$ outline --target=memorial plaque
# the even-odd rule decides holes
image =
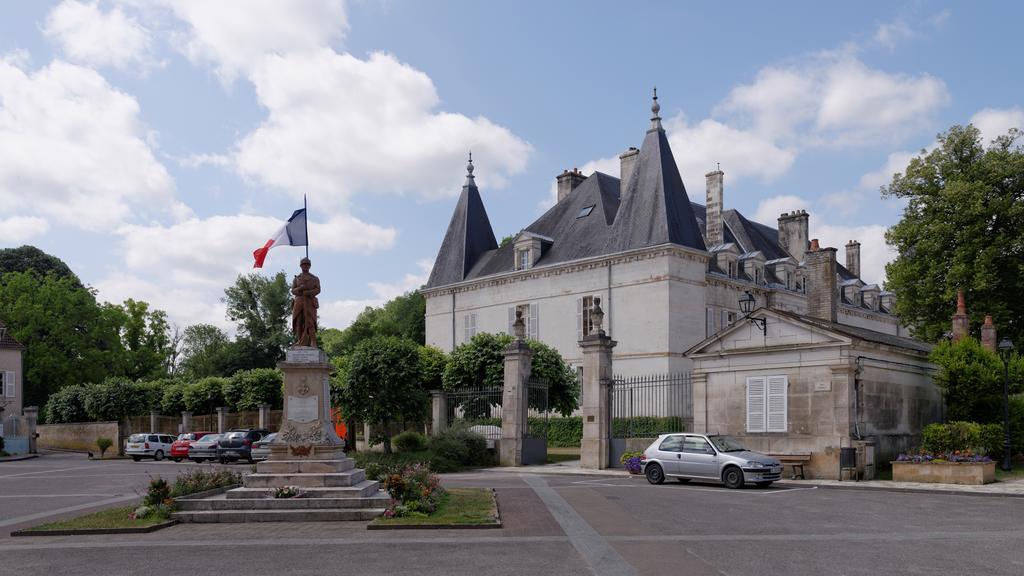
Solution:
[[[814,387],[815,391],[831,391],[832,388],[831,381],[816,381]]]
[[[315,421],[319,419],[318,402],[318,396],[299,397],[288,395],[288,407],[286,420],[301,423],[307,423]]]
[[[290,363],[319,363],[327,361],[321,350],[314,348],[309,348],[304,347],[300,348],[291,348],[286,351],[286,361]]]

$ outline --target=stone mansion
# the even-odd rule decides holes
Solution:
[[[557,176],[557,203],[504,246],[497,243],[473,175],[472,162],[424,293],[426,300],[426,343],[448,351],[480,332],[510,332],[517,308],[523,312],[529,336],[555,347],[569,363],[578,366],[582,360],[577,342],[592,331],[590,313],[598,299],[605,314],[604,330],[619,343],[614,350],[615,372],[626,376],[685,371],[693,366],[685,351],[740,319],[739,299],[750,291],[757,306],[895,336],[908,335],[891,312],[895,296],[860,278],[860,243],[852,241],[845,246],[845,266],[836,261],[835,248],[820,247],[808,237],[808,214],[802,210],[781,215],[775,227],[752,221],[724,204],[723,171],[706,173],[706,204],[693,203],[688,195],[663,128],[655,95],[650,126],[639,149],[631,147],[621,155],[620,179],[598,172],[586,176],[575,169]]]

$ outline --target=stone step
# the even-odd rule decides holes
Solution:
[[[311,499],[328,498],[362,498],[376,496],[380,491],[379,481],[364,480],[352,486],[310,487],[305,488],[306,494],[305,498]],[[255,499],[268,496],[269,488],[244,487],[230,490],[223,495],[228,499]]]
[[[313,487],[337,487],[357,485],[365,479],[365,471],[361,469],[352,469],[343,472],[331,473],[256,473],[245,476],[243,480],[244,486],[248,488],[270,488],[286,486]]]
[[[385,508],[390,501],[390,497],[383,491],[367,497],[360,497],[312,498],[308,497],[279,499],[262,497],[258,498],[207,499],[193,500],[177,500],[176,505],[177,511],[221,511],[244,510],[339,509],[370,509]]]
[[[262,461],[257,464],[257,473],[274,474],[324,473],[339,473],[354,469],[356,464],[353,458],[341,458],[332,460],[270,460]]]
[[[305,509],[283,510],[241,510],[219,511],[182,511],[172,513],[172,518],[184,523],[232,523],[255,522],[322,522],[345,521],[368,521],[384,514],[384,508],[343,509]]]

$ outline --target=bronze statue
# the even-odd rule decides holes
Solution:
[[[316,347],[318,295],[321,291],[319,278],[309,272],[311,261],[307,258],[302,258],[300,265],[302,273],[294,277],[291,289],[294,299],[292,321],[292,330],[296,340],[295,346],[303,346]]]

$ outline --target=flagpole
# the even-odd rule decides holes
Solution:
[[[309,254],[309,248],[308,225],[308,212],[306,196],[304,193],[304,224],[307,242],[305,247],[306,249],[306,257],[308,260]]]

